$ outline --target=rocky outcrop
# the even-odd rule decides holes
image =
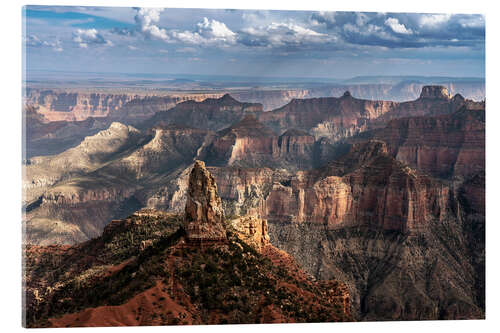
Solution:
[[[32,236],[26,240],[34,244],[50,241],[63,244],[74,243],[74,228],[78,229],[80,240],[97,236],[109,220],[123,217],[144,206],[166,209],[178,203],[175,193],[177,174],[191,164],[205,140],[209,140],[211,133],[208,131],[177,126],[159,126],[149,131],[141,132],[130,126],[115,123],[106,130],[86,139],[78,146],[56,156],[33,158],[26,167],[26,175],[23,185],[25,193],[24,202],[27,213],[24,220]],[[57,225],[65,227],[58,227],[57,236],[49,235],[46,230],[48,225]],[[184,207],[185,198],[183,204],[175,209],[178,213]]]
[[[258,217],[254,215],[246,215],[231,220],[230,223],[235,230],[239,238],[246,243],[251,246],[259,252],[261,252],[265,246],[270,245],[269,239],[268,230],[267,220]]]
[[[441,86],[423,86],[422,89],[419,99],[439,99],[448,100],[452,98],[451,94],[449,92],[445,87]]]
[[[204,152],[206,158],[211,164],[220,165],[232,165],[242,163],[255,164],[259,165],[266,164],[265,160],[272,157],[273,146],[276,142],[277,136],[269,129],[258,121],[254,115],[246,115],[241,121],[217,133],[217,136]]]
[[[226,235],[223,206],[217,190],[217,185],[214,178],[206,168],[204,162],[197,160],[195,162],[189,178],[189,184],[185,209],[185,223],[186,237],[188,241],[193,242],[200,243],[217,241],[217,242],[226,240]]]

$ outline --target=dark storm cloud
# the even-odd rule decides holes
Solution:
[[[320,12],[311,14],[311,21],[313,25],[324,26],[328,32],[336,34],[344,41],[351,44],[381,46],[391,48],[415,48],[439,46],[474,46],[484,43],[485,31],[483,15],[420,14],[382,13],[334,12]]]

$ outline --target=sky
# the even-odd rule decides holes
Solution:
[[[413,75],[469,77],[485,77],[485,16],[468,14],[442,14],[351,12],[277,11],[259,10],[189,9],[106,7],[26,6],[23,10],[24,31],[23,40],[27,73],[37,70],[87,72],[219,75],[278,77],[346,78],[369,75]]]

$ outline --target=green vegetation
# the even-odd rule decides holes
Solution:
[[[172,216],[167,219],[134,216],[107,229],[101,238],[89,241],[74,251],[64,251],[40,254],[27,261],[27,270],[32,277],[43,277],[49,286],[57,285],[48,297],[44,294],[39,304],[30,303],[27,313],[27,326],[43,326],[47,324],[46,319],[104,305],[122,305],[136,295],[152,287],[160,280],[168,286],[163,288],[181,306],[188,306],[184,298],[179,298],[171,286],[172,277],[180,287],[180,291],[199,312],[199,318],[205,323],[258,323],[267,313],[266,307],[271,307],[286,318],[292,318],[298,322],[335,321],[344,318],[343,310],[327,297],[323,297],[325,290],[319,285],[297,279],[287,270],[275,264],[239,239],[232,231],[228,231],[228,245],[193,247],[176,245],[185,234],[180,217]],[[156,303],[158,314],[146,320],[159,319],[161,323],[180,324],[186,320],[175,318]],[[107,273],[112,265],[121,264],[113,273]],[[141,317],[141,308],[134,316]],[[158,295],[158,301],[166,300]],[[88,260],[95,253],[95,258]],[[176,231],[171,232],[175,225]]]

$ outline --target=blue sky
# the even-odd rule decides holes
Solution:
[[[25,46],[27,71],[40,70],[95,72],[184,74],[345,78],[362,75],[398,75],[469,76],[484,77],[485,57],[485,24],[483,15],[391,13],[277,11],[103,7],[73,7],[27,6],[24,11],[25,30],[23,38]]]

